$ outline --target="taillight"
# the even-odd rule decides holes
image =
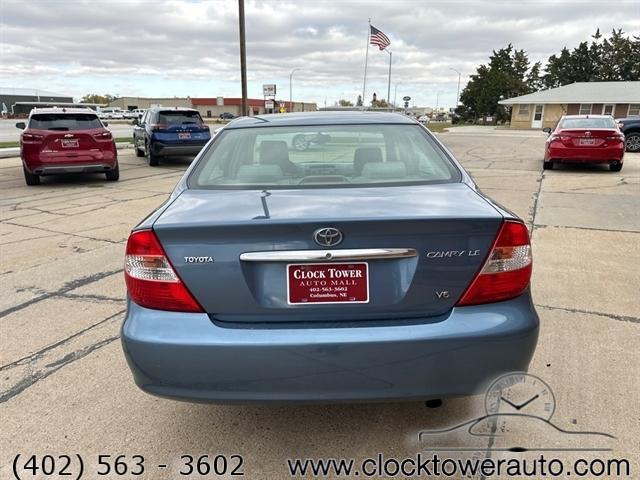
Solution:
[[[107,131],[99,133],[93,135],[94,138],[98,140],[108,140],[112,139],[112,135],[111,132]]]
[[[611,140],[624,141],[625,139],[624,135],[614,135],[612,136],[608,136],[604,138],[607,140]]]
[[[41,142],[44,138],[44,136],[30,133],[22,133],[21,137],[23,141],[28,142]]]
[[[491,251],[481,270],[458,302],[458,306],[472,305],[496,302],[511,299],[523,293],[529,285],[532,269],[532,255],[527,227],[520,221],[507,220],[503,224],[497,236]]]
[[[131,233],[127,243],[125,261],[125,278],[128,292],[131,299],[136,303],[144,307],[152,309],[185,312],[203,312],[202,308],[188,290],[175,271],[155,234],[152,230],[142,230]]]
[[[150,127],[152,132],[161,131],[166,130],[168,126],[167,124],[151,124]]]
[[[549,139],[550,142],[557,141],[562,141],[569,140],[571,137],[563,135],[559,135],[553,134],[555,135],[551,135]]]

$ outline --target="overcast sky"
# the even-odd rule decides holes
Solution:
[[[262,83],[277,83],[280,98],[289,99],[289,73],[296,67],[293,84],[294,99],[332,105],[339,97],[355,101],[362,88],[363,72],[368,19],[390,37],[393,60],[391,100],[397,83],[397,99],[408,94],[418,106],[454,106],[458,76],[450,67],[462,71],[462,85],[479,64],[485,62],[493,50],[510,43],[527,51],[533,60],[544,60],[565,46],[572,48],[587,38],[599,27],[604,33],[618,27],[631,34],[640,35],[640,0],[590,1],[382,1],[246,1],[247,57],[250,96],[260,98]],[[195,97],[240,96],[237,0],[188,1],[98,0],[83,1],[53,0],[0,0],[0,86],[29,87],[80,96],[90,92],[137,96],[190,96]],[[387,96],[388,54],[370,47],[367,98],[375,91],[380,99]]]

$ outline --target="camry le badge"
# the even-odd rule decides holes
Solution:
[[[319,245],[324,247],[328,247],[335,246],[341,243],[343,239],[343,236],[339,229],[329,227],[325,227],[317,230],[314,232],[313,237],[314,241]]]

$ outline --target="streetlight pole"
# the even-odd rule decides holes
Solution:
[[[394,110],[397,105],[396,103],[397,95],[397,89],[399,84],[400,86],[401,82],[397,82],[395,85],[394,90],[394,103],[393,101],[394,108]]]
[[[290,104],[291,111],[293,111],[294,110],[292,100],[292,79],[293,75],[295,72],[300,70],[300,68],[296,68],[292,70],[289,76]]]
[[[452,70],[458,73],[458,77],[457,92],[456,100],[455,109],[457,109],[459,103],[460,85],[461,76],[461,72],[454,68],[450,68],[450,70]]]
[[[238,0],[239,14],[239,25],[240,47],[241,78],[242,97],[241,104],[241,116],[247,116],[247,86],[246,63],[246,53],[245,30],[245,23],[244,0]]]
[[[390,56],[389,63],[388,82],[388,84],[387,105],[389,105],[390,101],[390,92],[391,78],[392,58],[392,52],[388,50],[384,49]]]

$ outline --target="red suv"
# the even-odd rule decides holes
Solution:
[[[16,127],[23,130],[20,140],[21,155],[26,185],[39,185],[41,175],[47,175],[67,173],[105,173],[107,180],[116,181],[119,177],[119,171],[116,146],[111,133],[92,110],[81,108],[43,108],[32,110],[27,123],[19,122]]]

